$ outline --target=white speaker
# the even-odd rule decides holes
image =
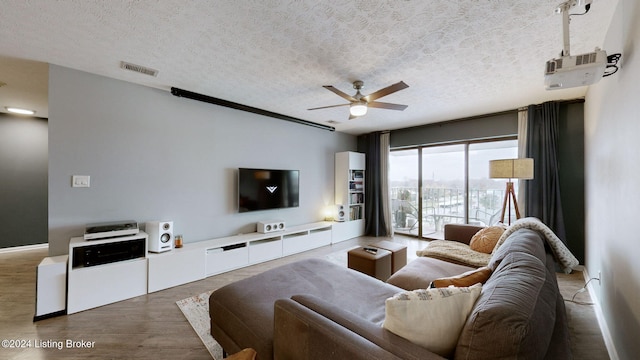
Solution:
[[[346,213],[345,206],[341,204],[337,204],[336,203],[335,208],[334,220],[340,222],[344,222],[346,217]]]
[[[281,220],[272,220],[270,221],[261,221],[257,223],[257,231],[260,233],[269,233],[279,231],[284,231],[285,229],[285,222]]]
[[[146,223],[145,230],[148,235],[148,251],[157,253],[172,250],[174,246],[173,223],[172,221],[151,221]]]

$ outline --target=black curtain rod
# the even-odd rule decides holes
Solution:
[[[335,131],[335,128],[327,125],[320,124],[305,120],[257,108],[229,101],[205,95],[174,87],[172,87],[171,92],[174,96],[187,98],[216,105],[222,106],[238,110],[288,121],[300,124],[314,127],[330,131]]]

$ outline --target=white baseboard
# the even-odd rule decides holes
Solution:
[[[39,244],[20,246],[5,248],[0,248],[0,254],[24,251],[40,249],[48,249],[49,245],[48,243],[42,243],[44,244]]]
[[[589,281],[591,278],[585,266],[582,270],[585,281],[590,283],[587,284],[587,289],[590,295],[594,308],[595,313],[609,356],[611,360],[620,360],[616,350],[610,331],[603,313],[599,299],[595,294],[593,282],[590,282]]]

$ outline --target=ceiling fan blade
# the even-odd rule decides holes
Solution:
[[[349,104],[341,104],[337,105],[334,105],[319,107],[307,109],[308,110],[314,110],[330,108],[346,106],[351,105]]]
[[[404,110],[409,106],[407,105],[396,104],[390,103],[378,102],[372,101],[367,104],[368,107],[375,108],[386,109],[403,111]]]
[[[402,81],[384,88],[370,94],[362,98],[367,102],[371,102],[377,99],[409,87],[407,84]]]
[[[331,91],[345,99],[351,102],[358,101],[354,97],[345,93],[330,85],[325,85],[323,87]]]

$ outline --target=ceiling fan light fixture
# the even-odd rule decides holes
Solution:
[[[358,102],[353,102],[350,106],[350,114],[353,116],[362,116],[366,114],[367,112],[367,103],[364,101],[356,101]]]

